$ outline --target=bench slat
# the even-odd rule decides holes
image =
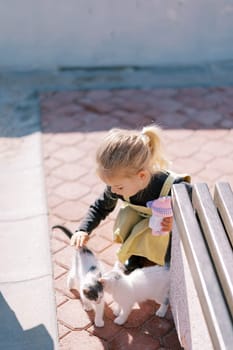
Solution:
[[[233,258],[232,249],[228,240],[226,233],[219,216],[217,210],[215,206],[207,185],[203,183],[198,183],[193,186],[193,191],[192,195],[193,207],[195,208],[203,230],[203,234],[207,242],[211,256],[214,262],[218,275],[220,281],[232,315],[233,315]]]
[[[218,280],[201,231],[190,200],[188,193],[184,184],[175,184],[172,189],[173,195],[173,210],[177,226],[184,249],[191,271],[192,276],[198,295],[209,332],[215,349],[225,350],[230,349],[233,343],[233,333],[231,316],[222,294],[221,288],[218,282]]]
[[[229,184],[227,183],[220,182],[215,185],[214,197],[214,201],[217,208],[221,217],[228,235],[232,248],[233,246],[233,193]]]

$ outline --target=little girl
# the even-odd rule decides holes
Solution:
[[[161,235],[152,235],[152,230],[149,226],[149,220],[152,214],[152,210],[148,207],[148,203],[162,196],[169,195],[172,183],[177,183],[185,181],[189,181],[189,178],[179,177],[175,177],[167,171],[168,163],[162,151],[160,133],[160,128],[155,125],[143,127],[142,131],[117,129],[111,129],[98,148],[96,156],[97,173],[101,180],[106,184],[106,188],[100,197],[90,206],[86,216],[78,229],[71,238],[71,245],[78,247],[85,245],[88,239],[89,235],[107,215],[113,211],[116,206],[118,199],[122,200],[123,205],[116,219],[114,227],[114,241],[121,243],[121,247],[118,252],[118,259],[124,264],[127,271],[130,272],[136,268],[156,264],[163,265],[170,260],[170,244],[171,238],[170,232],[172,228],[172,216],[163,219],[161,225]]]

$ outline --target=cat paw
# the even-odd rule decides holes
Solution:
[[[155,314],[156,314],[156,316],[163,318],[165,315],[167,311],[168,306],[166,305],[161,305],[158,310],[157,310]]]
[[[120,311],[119,308],[116,307],[112,309],[114,316],[119,316]]]
[[[119,317],[117,317],[116,319],[115,317],[114,323],[118,325],[123,325],[125,322],[125,320]]]
[[[99,328],[102,327],[104,327],[104,320],[95,320],[95,326]]]
[[[91,311],[92,309],[91,305],[84,305],[83,307],[85,311]]]
[[[69,290],[74,289],[75,285],[75,283],[74,279],[70,278],[68,278],[67,281],[67,287]]]

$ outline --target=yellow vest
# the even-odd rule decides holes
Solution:
[[[115,222],[113,231],[113,240],[118,243],[123,243],[117,253],[119,261],[123,263],[132,255],[142,256],[159,265],[164,265],[165,261],[165,257],[170,239],[170,234],[158,236],[152,235],[151,228],[149,228],[149,219],[152,214],[151,208],[132,204],[127,201],[124,201],[123,205],[120,209]],[[167,196],[176,178],[180,177],[187,182],[191,182],[190,176],[185,174],[177,174],[169,171],[169,174],[163,185],[160,193],[160,197]]]

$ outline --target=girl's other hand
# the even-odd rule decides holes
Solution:
[[[172,230],[173,224],[173,217],[171,216],[172,217],[167,217],[163,218],[162,222],[161,223],[161,227],[163,232],[170,232]]]
[[[71,238],[70,244],[72,245],[70,246],[75,246],[76,250],[77,249],[81,247],[85,246],[89,238],[89,236],[87,232],[81,231],[76,231]]]

